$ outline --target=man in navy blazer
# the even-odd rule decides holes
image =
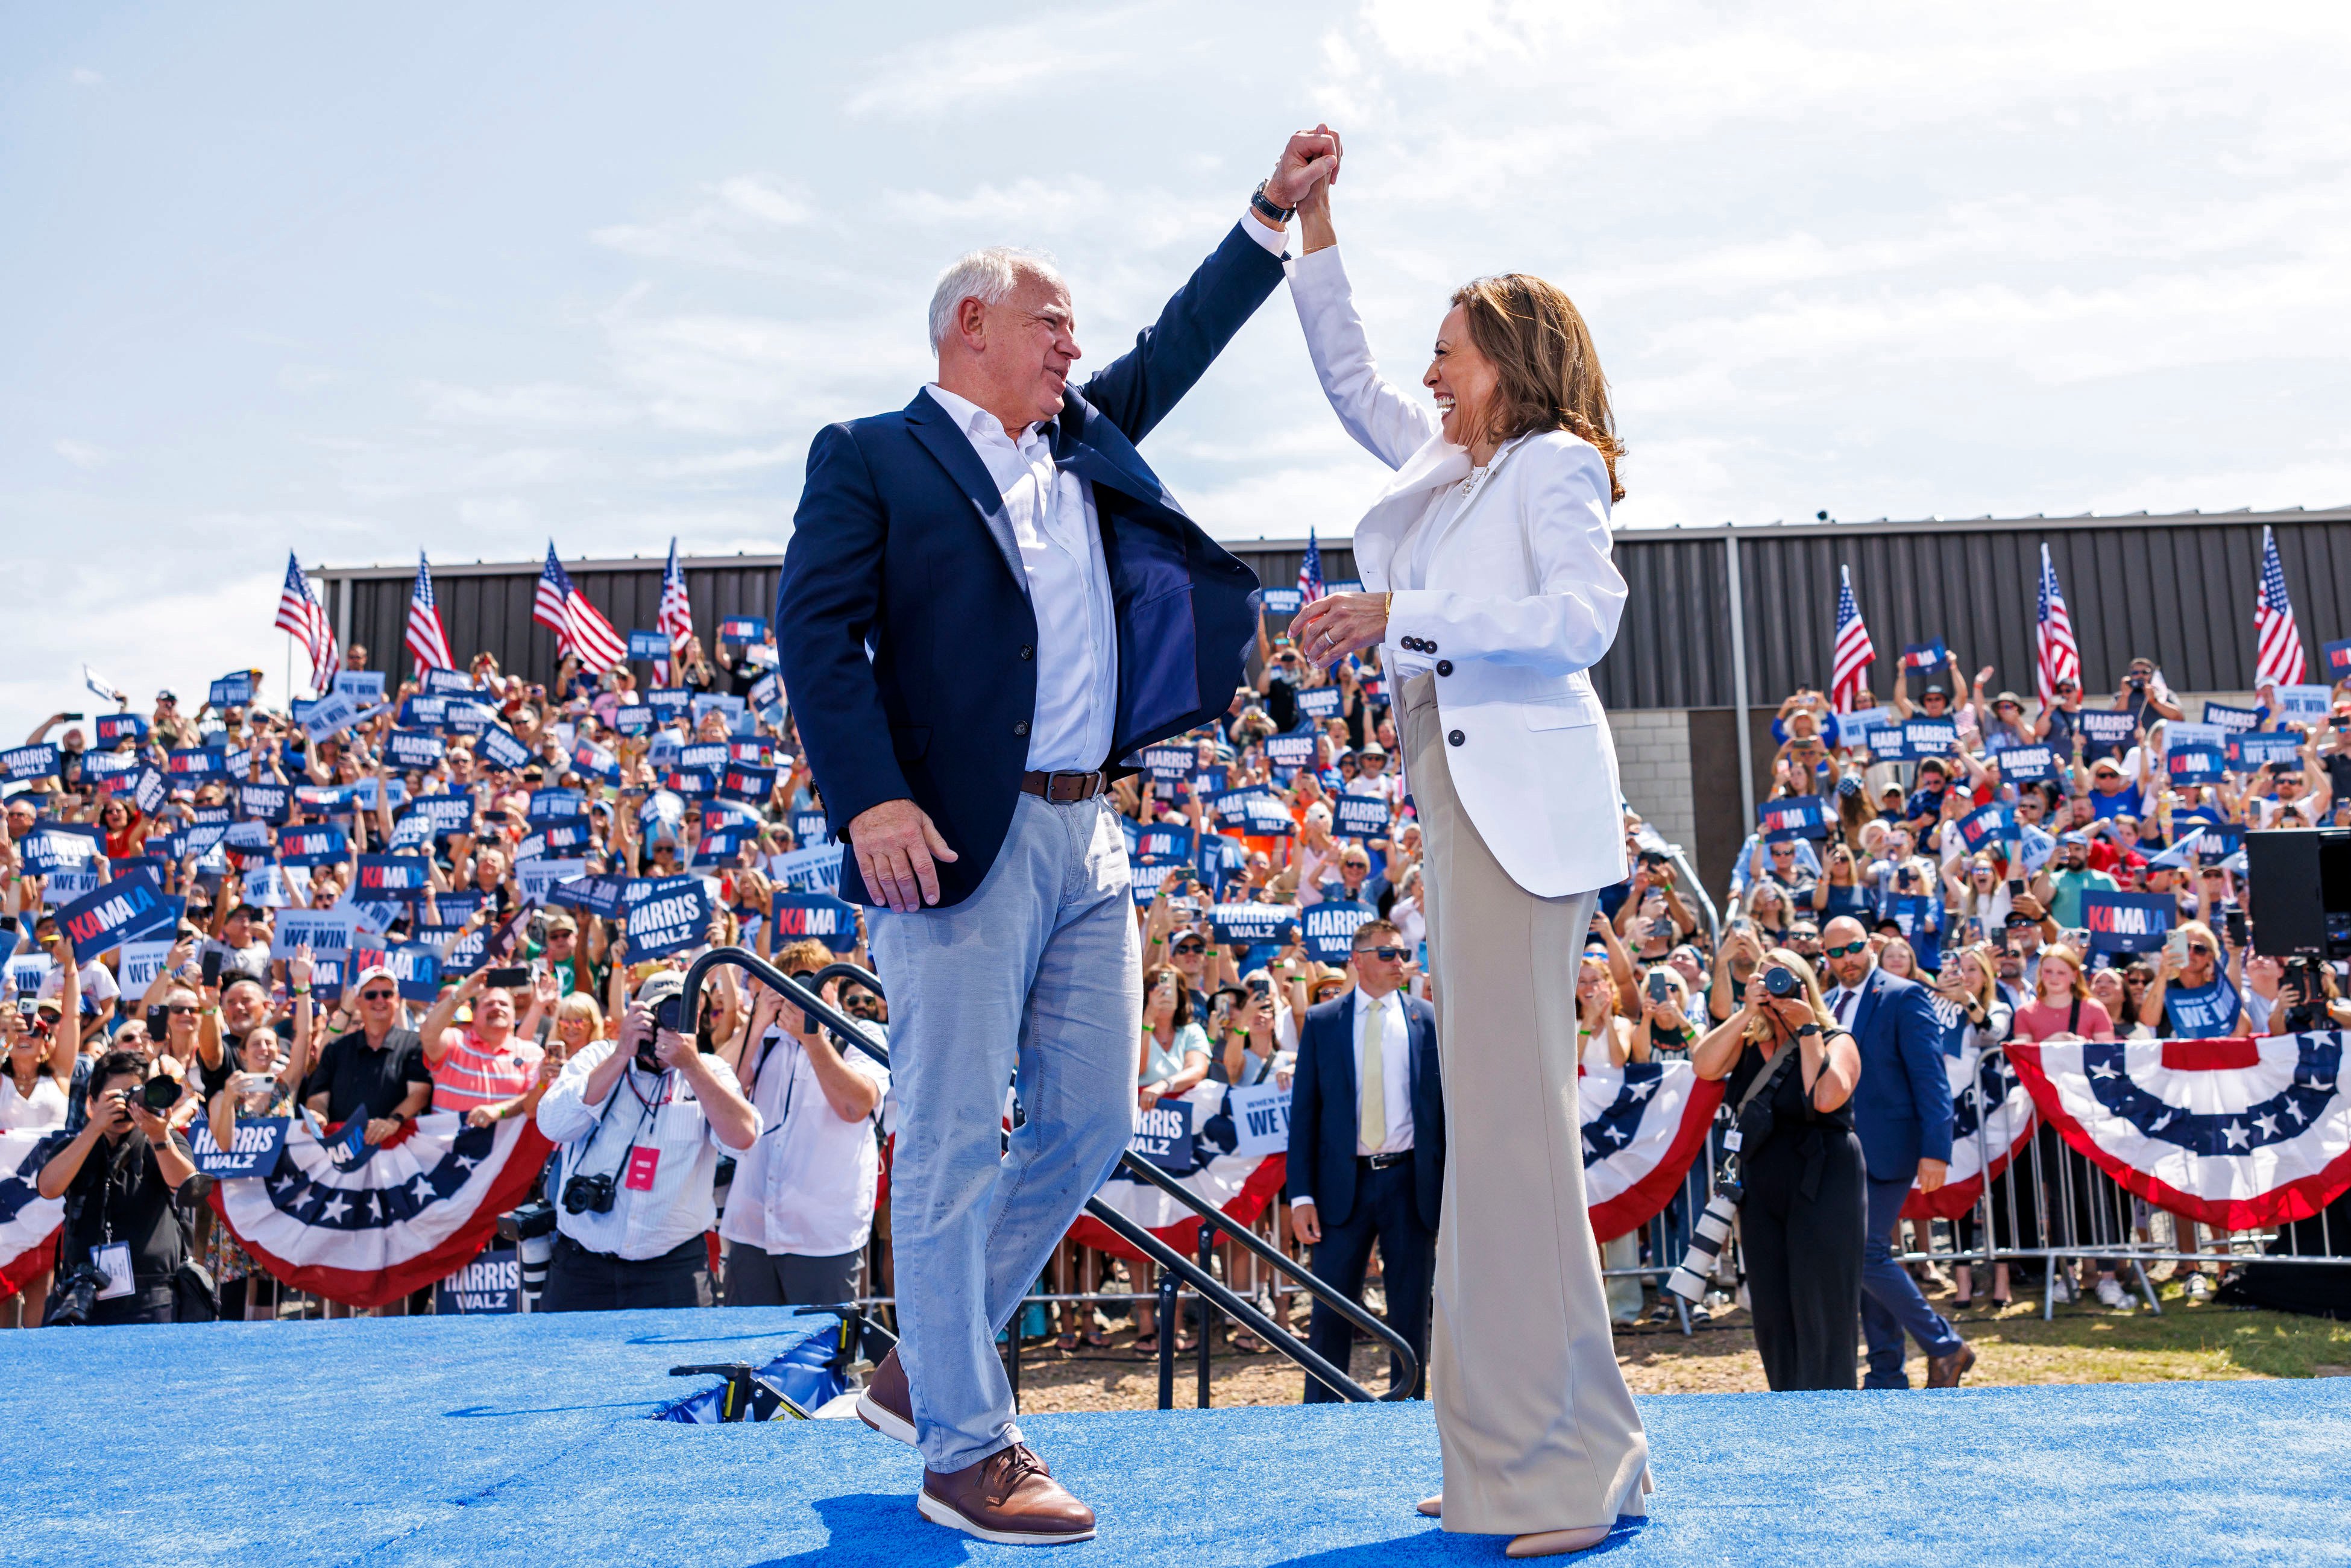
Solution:
[[[1293,1080],[1286,1180],[1295,1231],[1312,1247],[1310,1266],[1315,1274],[1360,1303],[1373,1242],[1380,1246],[1388,1322],[1411,1346],[1425,1374],[1437,1232],[1444,1187],[1445,1124],[1435,1011],[1428,1003],[1401,993],[1410,951],[1395,925],[1375,919],[1356,929],[1353,939],[1354,989],[1309,1010],[1301,1029]],[[1308,1343],[1335,1367],[1348,1368],[1354,1330],[1348,1322],[1318,1301],[1312,1311]],[[1332,1402],[1342,1397],[1310,1375],[1305,1382],[1305,1402]]]
[[[1823,931],[1824,956],[1836,987],[1826,994],[1831,1009],[1854,1036],[1862,1062],[1854,1099],[1855,1130],[1864,1152],[1868,1181],[1868,1229],[1865,1240],[1862,1320],[1869,1356],[1865,1388],[1906,1388],[1904,1334],[1916,1339],[1928,1360],[1928,1387],[1955,1386],[1976,1358],[1971,1347],[1927,1303],[1908,1272],[1894,1259],[1892,1239],[1903,1204],[1914,1185],[1931,1192],[1945,1181],[1953,1139],[1953,1108],[1940,1047],[1942,1032],[1926,987],[1886,973],[1877,964],[1861,923],[1839,916]]]
[[[845,844],[840,892],[869,906],[869,943],[891,997],[893,1086],[900,1107],[891,1205],[900,1343],[868,1381],[858,1412],[876,1430],[920,1448],[926,1469],[916,1504],[925,1517],[999,1543],[1053,1543],[1092,1537],[1093,1513],[1052,1479],[1022,1439],[994,1338],[1130,1140],[1137,1106],[1141,1003],[1139,944],[1123,833],[1105,789],[1136,750],[1217,716],[1230,698],[1256,630],[1256,578],[1191,521],[1135,451],[1279,283],[1289,212],[1338,165],[1335,137],[1295,135],[1237,225],[1125,353],[1079,386],[1069,379],[1080,351],[1070,290],[1046,257],[1003,247],[971,253],[941,277],[928,315],[938,374],[904,410],[826,427],[814,439],[774,614],[783,685],[833,831]],[[1025,1119],[999,1155],[1003,1087],[1015,1074]]]

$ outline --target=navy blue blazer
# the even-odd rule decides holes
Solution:
[[[943,906],[976,892],[999,851],[1019,799],[1037,696],[1036,622],[1016,541],[995,482],[955,420],[924,391],[904,410],[828,426],[814,438],[774,612],[783,683],[833,833],[844,841],[841,896],[869,903],[849,841],[849,824],[869,807],[912,798],[960,858],[937,863]],[[1113,747],[1101,763],[1115,774],[1140,747],[1195,727],[1227,711],[1255,637],[1258,578],[1191,521],[1134,447],[1170,412],[1282,277],[1281,262],[1236,225],[1124,355],[1071,391],[1048,433],[1056,462],[1092,485],[1114,604],[1118,673]]]
[[[1862,1067],[1853,1100],[1855,1128],[1872,1179],[1912,1181],[1920,1159],[1950,1160],[1955,1112],[1940,1045],[1941,1032],[1927,988],[1873,967],[1855,1006],[1852,1029]]]
[[[1356,1192],[1356,1146],[1360,1124],[1354,1051],[1356,991],[1351,989],[1341,997],[1310,1009],[1301,1030],[1293,1075],[1286,1184],[1290,1196],[1313,1198],[1324,1228],[1346,1223],[1353,1212]],[[1424,1225],[1435,1231],[1439,1218],[1445,1152],[1444,1106],[1434,1009],[1426,1000],[1405,997],[1409,1040],[1410,1100],[1414,1126],[1413,1166],[1416,1202]]]

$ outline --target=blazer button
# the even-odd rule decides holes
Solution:
[[[1433,654],[1438,651],[1438,645],[1432,640],[1424,639],[1422,644],[1422,651]]]
[[[1451,662],[1440,660],[1435,667],[1437,674],[1441,676],[1447,676],[1451,674],[1454,667]]]
[[[1029,721],[1017,721],[1012,727],[1015,737],[1025,737],[1029,735],[1030,728]]]
[[[1457,747],[1464,745],[1467,737],[1462,730],[1455,729],[1448,733],[1447,737],[1448,744]]]
[[[1033,658],[1033,646],[1023,644],[1019,651],[1019,657],[1023,660],[1029,660]]]

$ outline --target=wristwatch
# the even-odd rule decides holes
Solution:
[[[1282,207],[1274,203],[1265,193],[1270,179],[1262,183],[1251,194],[1250,204],[1258,214],[1277,226],[1286,225],[1297,210],[1293,207]]]

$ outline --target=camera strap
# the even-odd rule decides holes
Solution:
[[[616,1084],[590,1134],[579,1145],[579,1154],[566,1173],[566,1181],[578,1176],[603,1131],[612,1111],[618,1103],[621,1089],[625,1083],[641,1105],[639,1119],[632,1132],[628,1145],[608,1175],[618,1176],[625,1167],[656,1102],[649,1102],[637,1091],[631,1076],[636,1070],[632,1062],[622,1066],[622,1084]]]
[[[1727,1153],[1717,1177],[1717,1186],[1737,1186],[1745,1158],[1751,1157],[1755,1150],[1745,1148],[1740,1135],[1740,1124],[1747,1108],[1784,1074],[1790,1064],[1801,1057],[1801,1040],[1792,1036],[1770,1065],[1757,1073],[1732,1112],[1730,1134],[1726,1138]]]

